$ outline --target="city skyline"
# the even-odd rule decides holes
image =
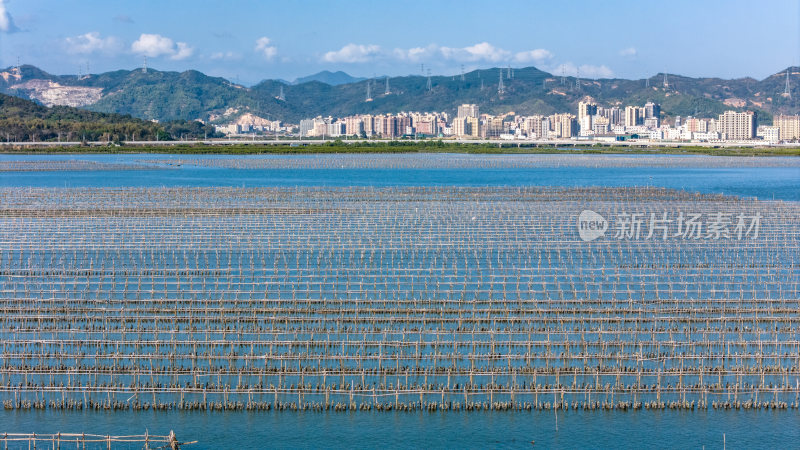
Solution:
[[[152,66],[161,70],[196,70],[248,84],[269,78],[290,80],[324,70],[341,70],[355,76],[423,74],[426,69],[444,75],[496,66],[536,67],[557,75],[579,75],[584,78],[643,78],[660,72],[725,78],[766,77],[798,62],[798,5],[794,2],[779,0],[764,2],[757,7],[746,1],[690,3],[682,0],[663,5],[616,1],[606,2],[601,9],[588,2],[577,2],[571,9],[559,5],[509,1],[495,7],[476,2],[406,2],[402,6],[376,5],[366,2],[301,2],[250,5],[210,2],[124,3],[29,0],[0,0],[0,66],[30,63],[53,73],[77,73],[87,66],[93,73],[140,66],[145,55]],[[91,7],[92,15],[79,13]],[[583,8],[592,14],[577,14]],[[487,14],[473,13],[487,8]]]
[[[588,97],[577,104],[577,115],[568,110],[551,114],[517,114],[511,111],[500,114],[480,113],[480,104],[462,104],[457,107],[455,115],[447,112],[423,111],[405,111],[400,113],[358,114],[346,116],[319,116],[300,120],[299,125],[269,120],[247,113],[226,124],[215,124],[215,131],[229,137],[265,134],[319,138],[362,138],[401,139],[405,137],[444,139],[497,139],[509,141],[545,143],[577,139],[587,143],[617,143],[623,141],[658,143],[704,143],[719,144],[732,141],[742,144],[761,143],[771,145],[800,139],[800,116],[775,115],[772,125],[759,125],[757,112],[729,110],[712,118],[674,115],[668,123],[659,103],[648,101],[642,106],[631,105],[619,106],[600,105]]]

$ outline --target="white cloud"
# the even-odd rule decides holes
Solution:
[[[625,57],[635,57],[637,54],[637,49],[634,47],[629,47],[619,51],[619,55]]]
[[[13,19],[8,11],[7,0],[0,0],[0,32],[11,33],[19,30],[14,23]]]
[[[457,48],[441,47],[440,51],[444,58],[459,61],[477,62],[478,61],[499,62],[508,60],[512,54],[508,51],[497,47],[495,47],[487,42],[483,42],[474,45],[462,48]]]
[[[154,34],[141,34],[138,40],[132,44],[131,49],[133,52],[152,57],[156,57],[166,55],[171,55],[175,53],[175,43],[169,38]]]
[[[277,46],[271,45],[271,40],[266,37],[262,37],[256,40],[256,44],[254,50],[257,52],[263,53],[263,56],[268,60],[272,60],[277,54]]]
[[[494,46],[487,42],[482,42],[471,46],[463,47],[448,47],[431,44],[425,47],[417,47],[409,49],[394,49],[393,54],[395,58],[412,62],[417,62],[429,60],[441,59],[462,62],[501,62],[510,60],[513,57],[510,51]],[[549,54],[547,50],[540,49],[531,52],[545,52]]]
[[[152,57],[167,56],[174,60],[178,60],[185,59],[193,55],[194,49],[184,42],[175,42],[171,39],[157,34],[146,34],[144,33],[140,35],[139,39],[132,44],[131,50],[136,53]]]
[[[434,44],[431,44],[425,47],[417,47],[409,49],[403,49],[397,48],[392,51],[395,58],[412,62],[416,62],[428,60],[436,57],[441,56],[440,47]]]
[[[545,49],[536,49],[527,51],[519,52],[514,55],[514,60],[521,63],[541,62],[552,58],[553,54],[549,51]]]
[[[65,38],[64,42],[68,52],[76,54],[104,53],[111,54],[116,53],[122,50],[122,44],[117,38],[110,36],[106,38],[102,38],[99,32],[89,32],[82,35]]]
[[[540,62],[552,59],[553,54],[545,49],[536,49],[514,53],[505,49],[497,47],[487,42],[482,42],[471,46],[463,47],[448,47],[431,44],[425,47],[418,47],[407,49],[394,49],[393,54],[395,58],[412,62],[419,62],[440,59],[461,62],[489,62],[493,63],[513,61],[521,63]]]
[[[590,78],[594,79],[605,78],[610,78],[614,76],[613,71],[608,67],[604,65],[583,65],[577,66],[574,64],[569,62],[567,63],[560,64],[550,69],[550,72],[559,76],[563,73],[568,76],[578,76],[582,78]]]
[[[192,56],[194,49],[187,44],[183,42],[177,42],[177,50],[174,55],[173,54],[170,59],[179,60],[185,59]]]
[[[611,78],[614,76],[614,72],[608,67],[604,65],[580,65],[580,73],[582,77],[597,79],[606,78]]]
[[[357,63],[366,62],[380,54],[380,47],[376,45],[359,45],[351,43],[346,45],[339,50],[335,51],[330,51],[324,54],[322,58],[324,62],[329,62],[334,63],[338,62],[351,63]]]
[[[396,60],[412,63],[434,63],[448,62],[469,63],[474,66],[478,66],[482,63],[532,63],[543,64],[551,60],[554,55],[549,50],[541,48],[514,53],[486,42],[481,42],[470,46],[462,47],[448,47],[435,44],[410,48],[395,48],[391,50],[384,50],[376,45],[365,45],[349,44],[336,51],[330,51],[324,54],[322,59],[326,62],[337,62],[354,63],[365,62],[377,59]],[[586,66],[587,73],[611,73],[610,69],[606,72],[592,66]]]

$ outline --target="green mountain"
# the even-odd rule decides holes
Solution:
[[[199,122],[173,121],[160,124],[124,115],[89,111],[67,106],[46,107],[22,98],[0,94],[0,141],[54,141],[59,140],[70,141],[83,140],[88,141],[107,140],[111,141],[138,140],[165,140],[176,139],[182,136],[193,137],[202,137],[213,131]]]
[[[301,84],[313,81],[317,81],[331,85],[337,85],[353,83],[365,80],[365,78],[360,78],[354,77],[342,71],[332,72],[325,70],[309,76],[297,78],[292,84]]]
[[[292,85],[276,80],[267,80],[248,88],[217,77],[211,77],[197,71],[165,72],[150,69],[146,72],[121,70],[88,76],[52,75],[32,66],[21,66],[21,79],[15,77],[13,67],[0,72],[0,92],[32,99],[45,104],[55,98],[95,111],[128,114],[135,117],[164,121],[176,119],[226,123],[245,113],[295,123],[301,119],[321,115],[339,116],[362,113],[394,113],[404,111],[454,111],[461,103],[477,103],[487,113],[546,114],[576,110],[579,101],[588,97],[605,106],[643,105],[647,100],[661,103],[664,115],[713,117],[728,109],[751,109],[759,111],[762,122],[777,113],[799,113],[800,107],[796,100],[800,93],[800,68],[789,68],[793,95],[784,97],[785,70],[762,80],[747,78],[728,80],[716,78],[694,78],[672,75],[657,74],[648,80],[562,78],[532,67],[515,69],[510,79],[507,69],[475,70],[462,76],[435,76],[430,79],[432,89],[427,90],[428,78],[421,76],[390,77],[388,93],[385,78],[333,85],[315,80]],[[502,95],[497,90],[501,75],[505,86]],[[367,102],[368,84],[372,100]]]

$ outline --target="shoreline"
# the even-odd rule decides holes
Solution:
[[[549,146],[545,147],[533,146],[525,147],[500,143],[496,144],[472,144],[433,142],[405,142],[401,141],[374,143],[351,143],[335,142],[299,146],[270,144],[272,145],[240,143],[228,145],[186,144],[177,143],[171,146],[126,145],[114,146],[82,146],[40,147],[34,148],[23,146],[0,149],[0,154],[10,155],[127,154],[184,154],[237,155],[278,154],[378,154],[419,153],[495,154],[649,154],[672,155],[743,156],[800,156],[800,147],[793,148],[787,147],[726,147],[722,148],[649,146],[644,147],[600,146]]]

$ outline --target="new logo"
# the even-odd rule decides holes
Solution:
[[[590,210],[583,210],[578,218],[578,230],[581,239],[586,242],[592,241],[600,237],[604,236],[608,228],[608,222],[602,215]]]

